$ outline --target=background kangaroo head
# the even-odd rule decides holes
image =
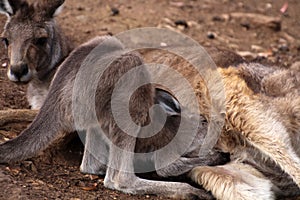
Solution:
[[[29,82],[32,78],[37,77],[41,80],[45,76],[60,62],[60,58],[63,50],[59,47],[59,39],[55,33],[57,28],[55,24],[54,17],[57,13],[64,2],[64,0],[47,0],[37,1],[31,4],[23,0],[0,0],[0,13],[7,15],[8,18],[2,34],[2,40],[7,48],[8,56],[10,60],[9,66],[7,74],[10,80],[16,82]]]

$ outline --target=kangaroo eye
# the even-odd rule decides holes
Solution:
[[[3,38],[1,39],[5,46],[8,47],[9,45],[9,40],[7,38]]]
[[[47,38],[45,37],[40,38],[36,39],[35,44],[35,45],[40,46],[45,46],[47,42]]]

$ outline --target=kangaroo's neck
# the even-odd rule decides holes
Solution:
[[[39,76],[31,80],[29,84],[28,83],[27,94],[27,99],[31,108],[35,110],[40,109],[44,102],[48,94],[51,83],[56,73],[59,66],[63,61],[66,58],[62,58],[60,62],[55,65],[52,69],[48,71],[48,73],[42,76]]]
[[[36,110],[40,109],[44,102],[48,94],[50,85],[52,80],[53,76],[48,76],[48,79],[42,81],[38,79],[33,79],[29,84],[27,90],[27,99],[31,108],[32,109]]]
[[[37,72],[37,79],[42,82],[51,82],[52,79],[58,67],[65,59],[73,49],[73,44],[71,44],[70,40],[65,36],[63,32],[58,25],[54,22],[54,25],[49,27],[50,31],[50,36],[49,38],[52,42],[50,46],[51,46],[49,58],[50,56],[51,58],[47,64],[48,66],[40,66],[43,68],[48,70],[42,70]]]
[[[66,58],[72,50],[73,46],[63,33],[59,27],[56,25],[51,28],[51,33],[50,37],[53,42],[51,46],[51,58],[47,67],[43,66],[44,69],[46,68],[47,70],[43,70],[39,72],[37,72],[37,76],[32,79],[28,86],[27,94],[27,98],[30,105],[32,109],[40,109],[43,104],[48,92],[50,85],[57,70],[60,65]]]

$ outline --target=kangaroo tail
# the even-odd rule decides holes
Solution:
[[[38,113],[38,114],[30,126],[26,129],[17,137],[0,145],[0,163],[7,163],[11,162],[20,161],[37,155],[44,150],[49,146],[55,141],[63,137],[65,132],[62,126],[57,122],[61,122],[54,113],[49,110],[47,111],[43,110],[43,111]]]

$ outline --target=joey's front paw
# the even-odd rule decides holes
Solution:
[[[207,190],[194,188],[193,189],[184,193],[182,193],[176,194],[172,197],[176,199],[180,199],[197,200],[203,200],[203,199],[207,200],[211,200],[215,199],[211,193],[206,191]]]
[[[209,152],[208,156],[207,154],[205,160],[207,160],[207,161],[206,165],[213,166],[218,165],[222,165],[227,163],[230,162],[230,154],[228,153],[219,152],[214,150],[210,152]]]

